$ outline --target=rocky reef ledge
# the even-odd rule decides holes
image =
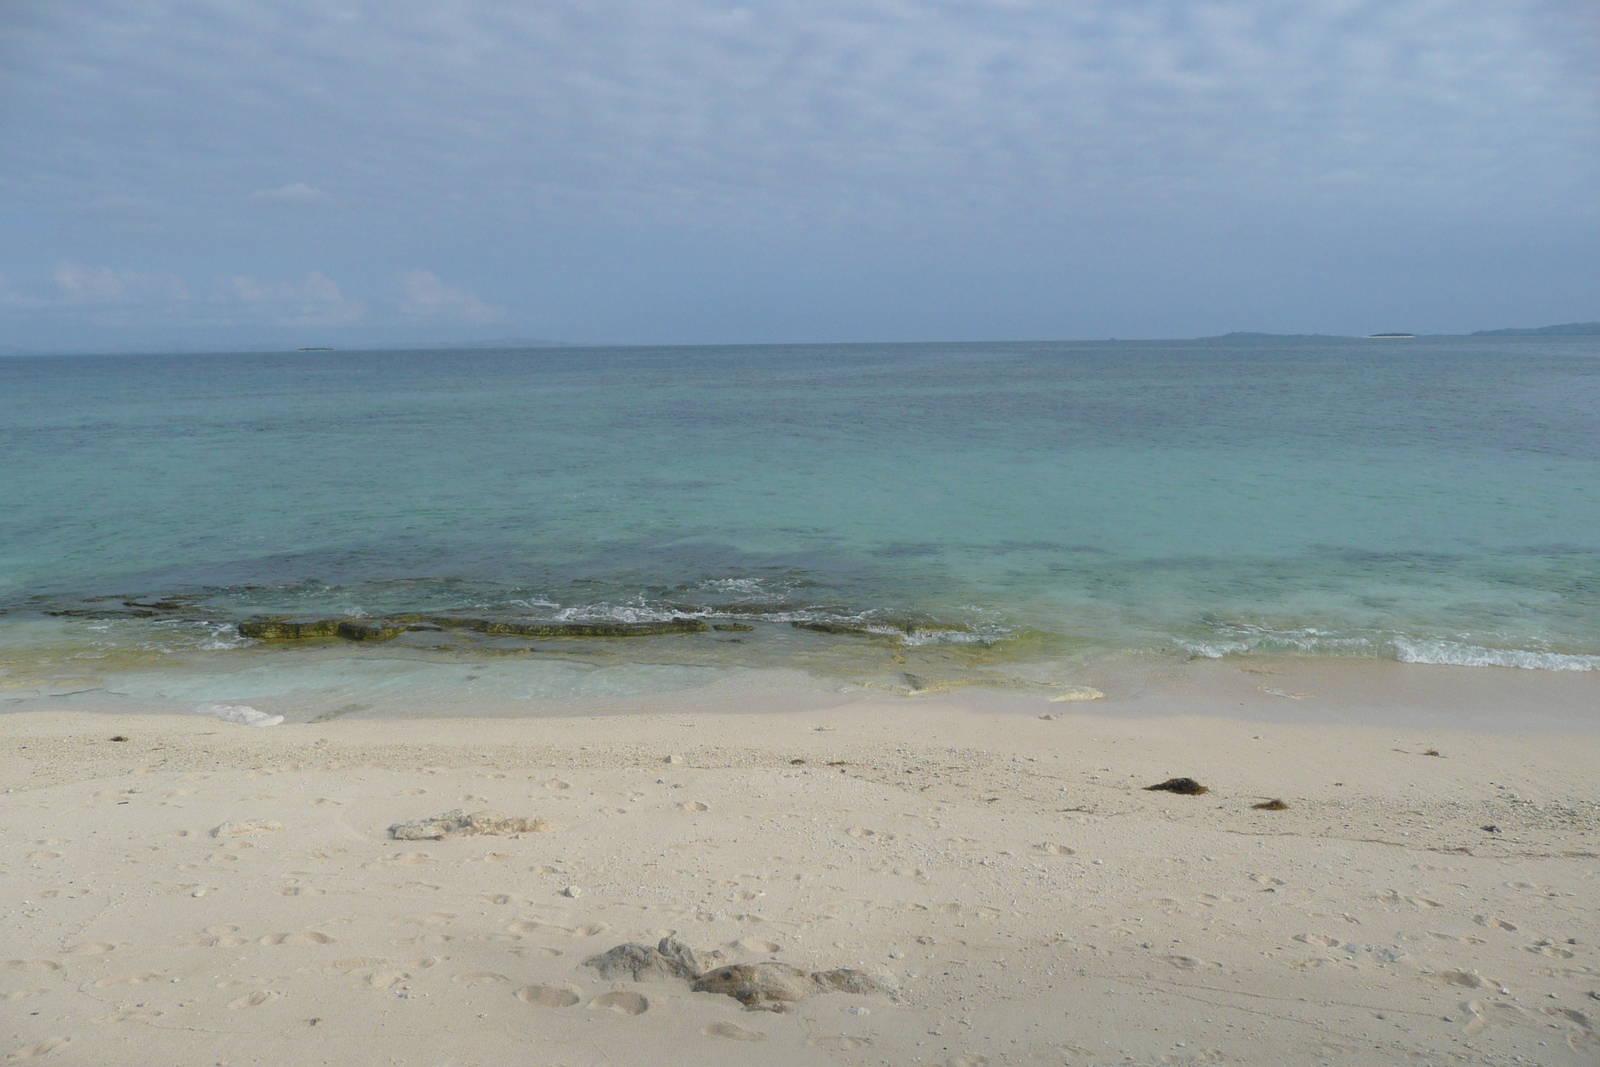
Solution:
[[[378,619],[274,616],[252,619],[237,624],[242,637],[266,640],[302,640],[322,638],[339,638],[355,641],[389,640],[409,631],[467,630],[487,635],[544,638],[617,638],[706,632],[711,627],[703,620],[677,617],[669,620],[636,623],[622,622],[565,622],[506,620],[450,616],[413,616]]]

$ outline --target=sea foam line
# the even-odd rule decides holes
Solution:
[[[1396,659],[1400,662],[1460,666],[1491,666],[1538,670],[1567,671],[1600,671],[1600,656],[1569,654],[1512,649],[1495,649],[1441,640],[1426,641],[1394,639]]]

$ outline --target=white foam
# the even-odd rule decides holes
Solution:
[[[1277,630],[1245,625],[1229,626],[1222,638],[1210,641],[1176,640],[1176,644],[1191,654],[1216,660],[1231,655],[1258,653],[1291,652],[1318,655],[1374,656],[1380,651],[1371,639],[1363,636],[1345,636],[1310,627],[1288,630]]]
[[[1514,649],[1495,649],[1441,640],[1420,640],[1396,639],[1394,643],[1396,659],[1401,662],[1410,663],[1481,667],[1490,666],[1538,670],[1567,671],[1600,671],[1600,656],[1567,654]]]
[[[284,715],[269,715],[248,706],[240,705],[210,704],[201,706],[195,709],[197,713],[210,715],[222,721],[248,726],[259,727],[276,726],[284,721]]]

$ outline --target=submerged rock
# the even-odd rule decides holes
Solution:
[[[702,960],[690,947],[673,937],[663,937],[655,947],[633,943],[618,945],[604,953],[587,959],[582,965],[593,968],[605,979],[629,977],[636,981],[659,981],[675,979],[693,981],[699,978],[704,969]]]
[[[508,620],[450,616],[398,616],[381,619],[366,619],[276,616],[253,619],[238,624],[238,632],[245,637],[267,640],[303,640],[334,637],[353,641],[390,640],[410,630],[469,630],[483,635],[551,638],[626,637],[705,632],[711,628],[703,620],[684,618],[642,623],[610,622],[581,623]]]
[[[793,628],[835,635],[870,636],[882,636],[860,625],[814,621],[797,621],[790,622]]]
[[[297,640],[334,637],[357,641],[372,640],[389,640],[406,631],[406,623],[399,620],[374,620],[343,618],[332,619],[322,618],[301,619],[276,617],[250,620],[238,624],[238,631],[242,637],[270,640]]]
[[[683,618],[641,623],[609,622],[578,623],[574,622],[539,622],[436,616],[427,621],[447,629],[466,629],[485,634],[531,637],[624,637],[706,632],[710,627],[704,620]]]
[[[436,816],[393,825],[388,830],[394,840],[440,840],[460,836],[491,835],[547,832],[555,828],[547,820],[536,818],[507,817],[496,811],[481,811],[469,814],[462,809],[455,809]]]

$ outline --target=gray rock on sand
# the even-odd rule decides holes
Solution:
[[[584,962],[584,966],[592,967],[605,979],[628,977],[636,981],[660,981],[674,979],[693,981],[702,974],[704,961],[688,946],[673,937],[663,937],[655,947],[633,943],[619,945]]]
[[[396,840],[441,840],[457,836],[500,835],[547,832],[555,828],[547,820],[536,818],[508,817],[496,811],[481,811],[469,814],[462,809],[455,809],[436,816],[393,825],[389,829],[390,837]]]
[[[693,991],[723,994],[739,1000],[748,1010],[787,1011],[789,1005],[817,993],[840,991],[857,994],[893,994],[893,990],[885,983],[861,971],[845,968],[814,972],[807,972],[787,964],[769,961],[756,964],[735,964],[721,967],[700,976],[692,986]]]
[[[622,944],[583,962],[597,971],[603,979],[631,978],[636,981],[686,980],[692,983],[691,990],[732,996],[751,1010],[785,1012],[788,1005],[815,994],[836,991],[858,994],[896,995],[893,983],[847,967],[810,973],[775,960],[756,964],[733,964],[706,970],[707,959],[674,937],[663,937],[656,947],[633,943]]]

